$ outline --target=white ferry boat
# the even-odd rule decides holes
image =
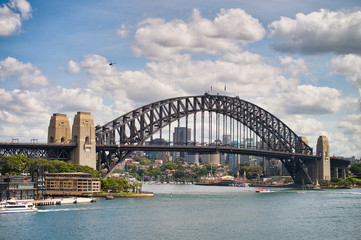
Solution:
[[[25,213],[38,212],[38,210],[32,202],[28,202],[12,200],[8,200],[6,201],[0,202],[0,214],[7,213]]]

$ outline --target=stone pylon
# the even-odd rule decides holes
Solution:
[[[330,150],[328,140],[326,136],[319,136],[317,143],[316,150],[316,154],[321,157],[320,159],[315,162],[315,165],[313,169],[313,176],[315,179],[317,183],[321,180],[331,180],[331,171],[330,154]]]
[[[302,136],[300,137],[303,142],[302,145],[302,149],[305,149],[306,145],[305,147],[305,144],[308,145],[308,139],[306,137]],[[304,150],[301,151],[303,152],[301,153],[306,154],[306,151]]]
[[[58,143],[66,144],[70,142],[71,138],[69,120],[66,114],[54,113],[50,120],[50,121],[48,129],[48,143],[55,143],[60,144]]]
[[[77,144],[77,148],[72,151],[72,155],[71,157],[74,164],[86,165],[95,169],[96,169],[96,147],[95,130],[94,123],[92,115],[88,112],[77,112],[76,116],[75,114],[72,130],[72,138],[73,142]]]

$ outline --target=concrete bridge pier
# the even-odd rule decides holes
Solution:
[[[334,178],[338,178],[338,174],[339,168],[335,167],[337,168],[334,168],[334,172],[333,176]]]
[[[73,150],[72,155],[72,159],[73,163],[82,165],[86,165],[95,169],[96,169],[96,145],[95,130],[93,118],[90,112],[77,112],[76,116],[75,114],[72,130],[72,138],[73,142],[77,144],[77,148]]]
[[[79,112],[75,115],[72,130],[70,136],[70,130],[69,121],[68,117],[64,114],[56,113],[52,116],[49,124],[48,133],[48,143],[67,144],[71,142],[75,143],[78,146],[71,152],[71,162],[74,164],[86,165],[95,169],[96,169],[96,147],[95,130],[94,123],[92,115],[88,112]]]
[[[313,182],[317,185],[321,180],[331,180],[331,171],[330,154],[330,150],[328,140],[326,136],[319,136],[317,143],[316,149],[316,153],[320,158],[315,161],[313,166],[312,169],[312,178]]]

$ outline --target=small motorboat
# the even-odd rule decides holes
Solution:
[[[106,200],[113,200],[114,198],[114,196],[112,195],[107,195],[105,196]]]
[[[12,200],[8,200],[0,203],[0,213],[25,213],[38,212],[38,210],[35,206],[33,202],[28,202]]]
[[[261,189],[256,190],[257,193],[270,193],[271,191],[270,190],[261,188]]]

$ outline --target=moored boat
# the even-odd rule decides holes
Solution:
[[[7,200],[9,201],[4,201],[0,203],[0,213],[25,213],[38,212],[38,210],[35,206],[33,202],[28,202],[12,200]]]
[[[107,195],[105,196],[106,200],[113,200],[114,198],[114,196],[112,195]]]

